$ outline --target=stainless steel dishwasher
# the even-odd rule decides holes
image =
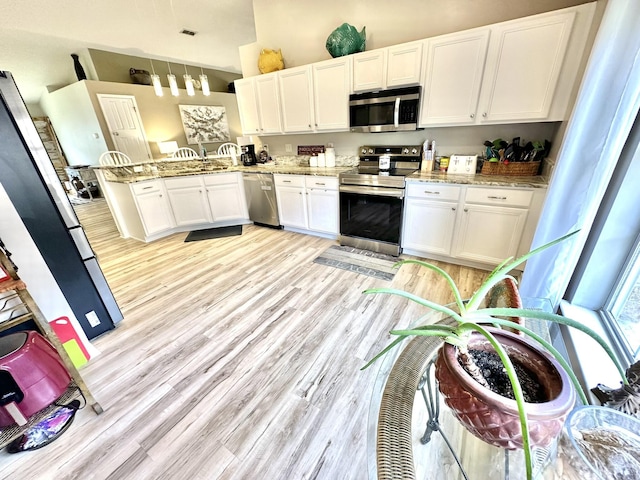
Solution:
[[[243,173],[243,178],[246,197],[250,220],[257,224],[280,228],[273,175],[265,173]]]

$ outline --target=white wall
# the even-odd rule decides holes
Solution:
[[[336,0],[279,0],[254,0],[254,10],[257,44],[259,48],[282,49],[286,68],[303,65],[331,58],[325,47],[326,39],[333,30],[345,22],[355,26],[359,32],[366,25],[366,51],[401,43],[504,21],[586,3],[590,0],[509,0]],[[242,58],[244,51],[240,48],[243,75],[248,76],[244,65],[253,66],[248,58]]]
[[[108,149],[90,97],[84,82],[75,82],[61,89],[48,93],[44,93],[41,100],[42,109],[51,120],[69,165],[93,165],[98,163],[99,156]]]
[[[156,142],[174,140],[181,146],[188,146],[179,111],[179,105],[212,105],[225,107],[230,133],[230,140],[234,141],[242,133],[235,94],[213,92],[207,97],[199,93],[192,97],[188,97],[185,90],[180,90],[180,96],[174,97],[170,94],[169,89],[164,87],[164,97],[157,97],[151,86],[87,80],[69,85],[53,92],[44,94],[41,101],[42,109],[50,118],[66,157],[70,165],[97,165],[99,157],[103,152],[114,149],[112,141],[97,98],[96,94],[131,95],[135,97],[147,139],[153,158],[162,158]],[[215,152],[222,142],[205,145],[208,151]]]
[[[559,123],[555,122],[546,123],[498,125],[434,128],[410,132],[375,133],[335,133],[264,136],[260,137],[262,144],[268,144],[270,153],[274,155],[292,155],[285,151],[286,144],[292,145],[293,154],[297,153],[297,145],[325,145],[333,142],[337,155],[357,155],[357,147],[367,145],[420,145],[427,139],[436,141],[437,155],[444,156],[454,154],[481,154],[483,150],[483,144],[486,139],[491,141],[500,138],[510,142],[512,138],[520,136],[522,140],[553,140],[555,136]]]

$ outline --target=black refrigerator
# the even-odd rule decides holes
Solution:
[[[41,255],[88,339],[92,339],[112,329],[123,317],[82,228],[44,147],[11,74],[0,70],[0,182]],[[18,246],[6,245],[9,250]]]

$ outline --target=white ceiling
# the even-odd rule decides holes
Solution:
[[[65,85],[76,80],[70,53],[82,53],[87,47],[136,56],[172,61],[237,73],[241,71],[238,47],[256,41],[252,0],[0,0],[0,69],[12,72],[26,103],[37,103],[46,86]],[[180,34],[182,28],[198,32],[194,37]]]

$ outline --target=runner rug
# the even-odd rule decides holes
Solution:
[[[392,267],[400,259],[392,256],[352,247],[334,245],[325,250],[321,255],[314,259],[315,263],[351,271],[384,280],[392,280],[398,269]]]

